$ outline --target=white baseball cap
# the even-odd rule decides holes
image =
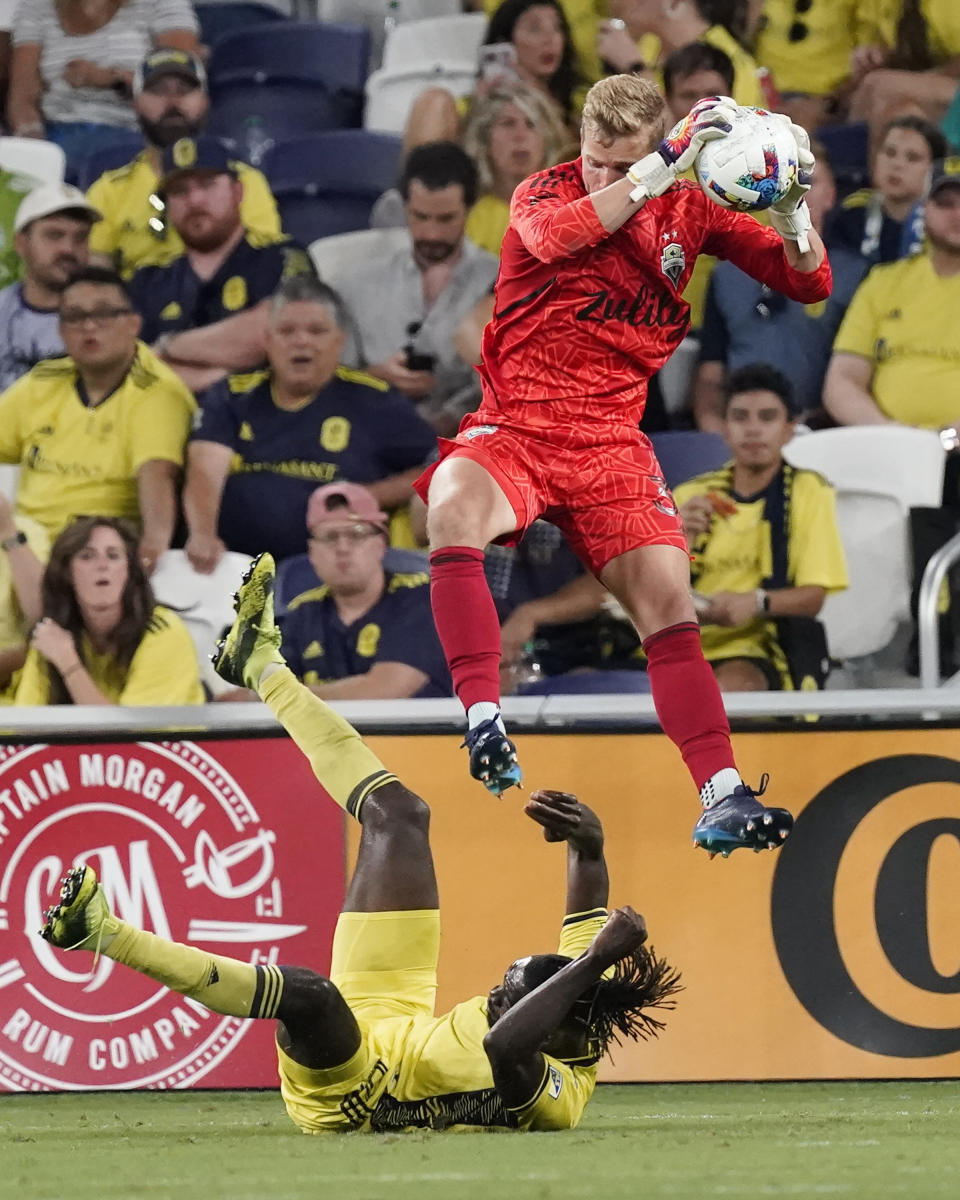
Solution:
[[[35,188],[26,195],[19,205],[14,222],[14,233],[18,233],[33,221],[62,212],[74,212],[85,214],[89,217],[92,223],[102,219],[102,213],[91,204],[81,190],[68,183],[43,184]]]

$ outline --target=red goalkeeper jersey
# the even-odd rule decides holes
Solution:
[[[803,304],[822,300],[830,294],[831,272],[827,258],[815,272],[804,274],[788,265],[780,236],[748,215],[729,212],[710,200],[695,183],[680,180],[661,197],[651,200],[612,235],[603,228],[585,191],[579,159],[534,175],[518,187],[512,200],[510,222],[502,246],[493,317],[484,333],[481,367],[483,402],[469,423],[482,421],[545,428],[576,422],[637,423],[643,412],[648,378],[664,364],[688,331],[689,307],[681,296],[700,252],[730,260],[759,281]]]

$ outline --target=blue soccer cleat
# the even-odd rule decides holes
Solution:
[[[470,729],[461,745],[470,748],[470,773],[492,793],[499,796],[510,787],[521,786],[522,773],[517,760],[516,747],[501,729],[495,718],[491,718]]]
[[[704,848],[712,857],[718,853],[725,857],[738,848],[749,848],[755,851],[778,848],[788,838],[793,826],[793,817],[787,810],[780,808],[767,808],[758,801],[757,797],[763,794],[769,778],[765,773],[757,791],[742,783],[729,795],[710,808],[704,810],[693,831],[694,845]]]

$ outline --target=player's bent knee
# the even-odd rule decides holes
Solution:
[[[426,802],[400,783],[390,783],[370,794],[364,801],[361,813],[361,821],[365,832],[394,831],[400,826],[427,835],[429,831],[430,809]]]
[[[307,968],[292,966],[282,966],[283,982],[283,991],[277,1014],[278,1019],[293,1036],[302,1027],[313,1027],[315,1023],[325,1021],[339,1014],[346,1005],[337,987],[326,977]]]

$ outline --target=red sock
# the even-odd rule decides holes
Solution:
[[[718,771],[735,766],[728,721],[716,680],[702,653],[699,625],[693,623],[680,623],[661,630],[645,639],[642,644],[648,660],[648,670],[655,707],[663,730],[677,746],[698,789]]]
[[[451,673],[455,692],[466,710],[479,701],[499,704],[499,670],[501,654],[500,627],[495,605],[484,574],[484,551],[470,547],[452,546],[434,550],[430,555],[431,581],[431,603],[435,624]]]

